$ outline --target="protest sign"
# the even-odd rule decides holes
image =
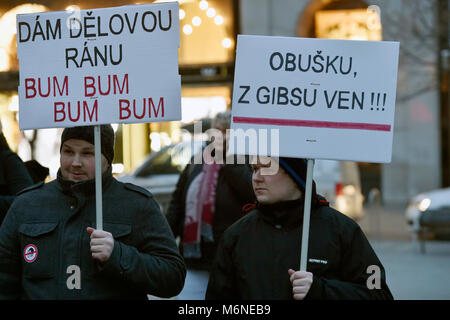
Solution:
[[[178,2],[159,4],[137,5],[100,9],[23,14],[17,16],[17,40],[20,78],[19,89],[19,122],[21,130],[30,129],[92,125],[112,123],[142,123],[177,120],[181,120],[181,83],[178,69],[179,25],[178,12]]]
[[[358,41],[239,35],[237,44],[231,130],[241,129],[245,132],[257,129],[279,129],[279,154],[274,155],[315,159],[328,159],[386,163],[391,161],[396,92],[399,42]],[[262,154],[251,149],[244,152],[250,154]]]
[[[138,5],[89,10],[52,12],[17,15],[17,41],[19,65],[19,125],[21,130],[32,129],[94,125],[96,212],[96,229],[103,230],[102,202],[101,155],[101,139],[100,124],[119,123],[143,123],[176,120],[181,120],[181,81],[178,70],[179,24],[178,14],[179,10],[178,3]]]

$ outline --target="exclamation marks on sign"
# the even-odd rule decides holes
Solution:
[[[372,92],[371,95],[371,110],[374,110],[376,106],[376,110],[379,111],[381,108],[381,111],[384,111],[385,109],[386,98],[387,94],[386,93],[382,94],[380,93],[376,93]]]

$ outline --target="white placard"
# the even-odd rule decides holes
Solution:
[[[277,141],[270,141],[266,154],[272,154],[275,142],[280,156],[309,158],[314,159],[328,159],[386,163],[391,161],[397,78],[399,42],[358,41],[238,35],[232,110],[231,130],[243,129],[245,133],[252,131],[260,132],[268,129],[267,136],[274,136],[269,131],[279,129]],[[257,151],[245,150],[247,154],[263,154],[258,146]]]
[[[19,122],[21,130],[32,129],[115,123],[144,123],[177,120],[181,120],[181,81],[178,71],[179,24],[179,6],[177,2],[136,5],[91,10],[50,12],[17,15],[17,38],[20,79],[19,88]]]

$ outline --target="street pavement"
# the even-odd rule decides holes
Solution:
[[[383,208],[379,206],[366,208],[365,218],[358,222],[365,233],[386,271],[387,284],[396,300],[450,300],[450,241],[425,241],[425,253],[421,253],[420,244],[414,241],[406,223],[403,208]]]
[[[450,242],[438,241],[427,242],[425,255],[421,253],[418,244],[411,241],[397,240],[373,240],[369,238],[370,242],[386,271],[387,283],[395,300],[450,300]]]

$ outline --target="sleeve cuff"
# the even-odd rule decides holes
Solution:
[[[305,295],[305,300],[310,300],[321,299],[321,291],[322,293],[321,284],[322,280],[320,278],[313,275],[313,281],[309,290],[306,296]]]
[[[115,240],[114,245],[114,247],[110,257],[109,258],[104,264],[97,262],[97,267],[99,272],[102,272],[110,274],[118,274],[122,275],[125,271],[121,264],[122,256],[122,245],[120,242]]]

